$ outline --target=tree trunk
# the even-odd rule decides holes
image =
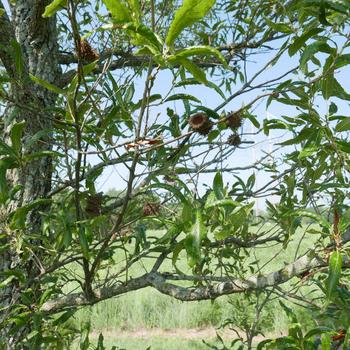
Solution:
[[[17,0],[12,7],[12,21],[5,14],[0,21],[0,58],[9,75],[12,79],[8,101],[3,117],[3,140],[11,146],[10,132],[13,125],[21,121],[25,121],[25,129],[22,139],[22,156],[53,149],[49,136],[52,129],[52,118],[48,109],[54,106],[56,97],[52,92],[32,82],[29,77],[30,74],[54,84],[60,75],[60,68],[57,60],[58,54],[58,46],[56,32],[56,21],[54,17],[47,19],[42,18],[45,7],[51,0]],[[20,185],[19,189],[14,198],[7,207],[2,210],[1,217],[4,236],[1,243],[10,245],[8,249],[0,254],[0,271],[19,268],[26,274],[27,280],[38,272],[33,256],[40,259],[40,251],[35,251],[34,245],[32,252],[24,251],[17,253],[15,247],[17,233],[10,229],[8,223],[9,214],[15,210],[40,198],[46,198],[51,186],[52,166],[50,157],[46,156],[26,162],[22,167],[6,171],[10,188]],[[5,307],[5,311],[0,313],[0,325],[11,312],[11,306],[19,301],[20,290],[17,282],[13,282],[6,287],[0,290],[0,308]],[[18,348],[18,339],[23,337],[30,329],[30,325],[17,334],[11,335],[12,324],[7,324],[5,328],[0,326],[0,336],[3,342],[3,347],[8,350]],[[22,234],[35,233],[40,233],[41,225],[41,216],[39,212],[42,208],[36,208],[28,213],[26,220],[26,228]],[[21,52],[22,65],[14,65],[13,53],[15,45],[13,41],[17,42]],[[26,288],[34,287],[26,284]],[[8,44],[4,50],[4,43]],[[33,142],[34,134],[37,138]],[[18,53],[16,57],[18,62]]]

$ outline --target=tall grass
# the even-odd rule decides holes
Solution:
[[[142,328],[160,328],[165,329],[188,328],[202,328],[210,326],[218,327],[228,319],[243,320],[250,313],[254,314],[254,308],[247,303],[243,295],[226,296],[213,301],[189,302],[182,302],[161,294],[150,287],[139,291],[132,292],[114,299],[107,300],[91,307],[87,307],[77,312],[75,316],[75,322],[77,326],[87,321],[91,321],[91,329],[97,332],[109,330],[136,330]],[[294,240],[290,242],[287,249],[281,250],[280,246],[256,249],[253,255],[247,258],[247,263],[258,259],[260,266],[266,264],[263,271],[267,272],[282,268],[285,264],[294,261],[295,249],[299,246],[299,254],[303,254],[318,237],[314,235],[308,235],[300,245],[303,230],[299,230],[295,236]],[[287,328],[288,320],[279,307],[277,299],[269,303],[262,317],[264,321],[264,331],[277,333],[282,332]],[[122,348],[140,350],[147,349],[144,339],[118,339],[118,345]],[[172,340],[165,344],[164,339],[153,339],[151,350],[182,348],[181,342]],[[207,349],[200,341],[187,342],[183,344],[183,349]],[[146,261],[134,269],[133,273],[140,274],[150,267],[150,263]],[[300,307],[296,312],[303,315],[302,319],[306,322],[312,322],[310,316]],[[183,254],[179,263],[182,269],[186,267],[186,259]],[[112,343],[115,339],[106,339]],[[242,311],[238,306],[242,304]]]

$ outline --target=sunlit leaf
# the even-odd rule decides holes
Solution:
[[[326,281],[326,294],[328,299],[331,299],[338,285],[341,274],[342,265],[343,261],[343,257],[339,251],[335,251],[330,255],[329,262],[329,268],[328,277]]]
[[[204,17],[210,10],[214,4],[215,4],[216,0],[184,0],[181,7],[177,10],[175,14],[174,19],[171,24],[166,38],[166,44],[171,47],[175,40],[179,35],[185,28],[190,26]]]

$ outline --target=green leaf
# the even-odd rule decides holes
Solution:
[[[52,324],[55,326],[57,326],[61,325],[72,317],[76,311],[74,308],[73,310],[69,310],[65,312],[62,313],[59,317],[54,320]]]
[[[342,120],[336,125],[335,129],[337,132],[341,132],[350,130],[350,117],[346,117],[348,118]]]
[[[318,151],[319,151],[319,147],[317,146],[309,146],[311,147],[306,147],[304,148],[299,152],[298,159],[303,159],[308,157],[312,155]]]
[[[215,140],[220,134],[220,130],[212,130],[208,135],[208,141],[209,143]]]
[[[86,259],[89,259],[89,249],[87,237],[84,230],[80,226],[78,234],[79,236],[79,240],[83,255]]]
[[[249,119],[256,128],[260,128],[260,124],[256,117],[256,116],[253,115],[249,113],[248,113],[243,116],[248,119]]]
[[[323,29],[319,28],[312,28],[312,29],[304,33],[299,37],[296,37],[294,41],[290,46],[288,50],[289,56],[293,56],[305,43],[308,39],[314,36],[323,31]]]
[[[14,50],[14,54],[16,71],[20,77],[22,75],[24,67],[23,59],[21,46],[20,45],[16,40],[12,40],[11,42],[11,46],[12,46]]]
[[[328,75],[323,79],[321,89],[322,87],[322,93],[323,97],[327,100],[332,96],[338,97],[338,98],[346,100],[350,100],[350,96],[339,83],[335,78],[333,75]]]
[[[326,42],[322,41],[316,41],[306,47],[300,59],[300,67],[303,72],[305,72],[307,63],[316,53],[320,52],[327,53],[331,53],[334,51]]]
[[[262,341],[258,344],[257,349],[258,350],[263,350],[265,346],[266,345],[274,341],[271,339],[267,339]]]
[[[67,94],[65,90],[55,86],[52,84],[31,74],[29,74],[31,80],[40,85],[53,92],[57,94],[63,95]]]
[[[222,176],[221,172],[218,171],[215,176],[213,182],[213,190],[217,199],[220,200],[224,198],[224,188]]]
[[[131,111],[135,111],[141,107],[144,100],[143,98],[134,104],[131,104]],[[148,99],[148,102],[149,104],[154,102],[162,98],[163,97],[159,94],[153,94],[155,95],[151,95]]]
[[[334,63],[334,69],[338,69],[342,67],[350,64],[350,54],[342,54],[344,55],[337,56]]]
[[[184,204],[190,205],[189,201],[187,199],[180,191],[180,190],[175,187],[165,183],[156,183],[149,186],[149,189],[154,188],[161,188],[166,190],[172,193],[176,197]]]
[[[66,0],[55,0],[45,7],[45,10],[43,14],[42,13],[42,17],[47,18],[52,16],[59,10],[66,5]]]
[[[139,23],[140,21],[141,14],[140,7],[140,1],[138,0],[127,0],[128,4],[132,11],[131,13],[136,23]]]
[[[11,279],[15,279],[17,280],[21,283],[25,283],[26,279],[25,274],[21,271],[23,270],[15,269],[10,269],[0,272],[0,276],[11,277],[13,278]]]
[[[7,167],[4,163],[3,159],[0,159],[0,204],[1,204],[5,203],[8,198],[8,186],[6,177]]]
[[[21,149],[21,145],[22,141],[21,140],[24,128],[26,124],[26,122],[24,119],[23,121],[16,123],[12,128],[10,133],[11,143],[12,141],[12,146],[16,153],[19,155]]]
[[[291,25],[290,24],[282,23],[277,23],[273,21],[272,22],[269,18],[265,17],[265,20],[268,25],[275,31],[288,34],[292,34],[293,33],[293,29]]]
[[[208,196],[208,199],[205,206],[206,208],[210,208],[215,207],[213,208],[224,207],[239,207],[240,205],[240,203],[232,200],[231,198],[216,200],[210,200]]]
[[[179,269],[176,267],[176,263],[179,256],[179,255],[184,248],[185,246],[185,240],[180,240],[175,246],[172,252],[172,264],[175,268],[177,270]]]
[[[328,277],[326,281],[326,294],[328,299],[331,299],[334,294],[335,291],[340,279],[343,260],[341,253],[338,251],[334,251],[331,255],[329,259],[329,272]]]
[[[160,37],[154,33],[151,29],[146,26],[142,24],[138,25],[136,25],[133,23],[128,23],[124,25],[123,24],[123,29],[129,30],[137,34],[138,34],[137,41],[137,45],[148,45],[152,46],[155,50],[152,50],[152,53],[155,54],[161,55],[161,54],[163,47],[163,43]]]
[[[190,60],[186,58],[179,57],[178,56],[174,62],[173,61],[174,64],[178,63],[182,65],[185,69],[191,73],[195,79],[201,83],[205,84],[209,83],[207,81],[205,72],[194,63]]]
[[[89,348],[90,343],[89,339],[90,329],[90,324],[89,322],[85,322],[81,328],[80,347],[81,350],[88,350]]]
[[[283,142],[279,143],[279,145],[286,146],[297,144],[298,144],[307,139],[315,132],[314,129],[305,127],[305,128],[300,131],[300,132],[295,138],[287,140]]]
[[[327,334],[322,334],[321,341],[322,350],[331,350],[331,335],[326,333]]]
[[[206,228],[203,221],[200,209],[196,209],[196,219],[194,225],[193,224],[190,234],[186,238],[185,243],[185,247],[188,257],[188,263],[190,267],[194,266],[200,261],[201,253],[201,243],[202,239],[206,237]]]
[[[164,102],[166,102],[178,100],[191,100],[195,102],[201,103],[201,101],[195,97],[191,95],[182,93],[181,93],[170,96],[163,101]]]
[[[321,327],[316,327],[312,329],[305,334],[304,338],[307,339],[316,335],[323,334],[328,332],[332,332],[333,330],[332,328],[320,326]]]
[[[132,15],[130,11],[123,1],[117,0],[103,0],[103,2],[112,15],[113,21],[117,23],[121,23],[132,22]]]
[[[196,22],[202,19],[210,10],[214,4],[215,4],[216,0],[184,0],[182,6],[177,10],[175,14],[174,19],[171,24],[166,38],[166,44],[171,47],[175,40],[179,35],[185,28],[190,26]]]
[[[36,207],[44,206],[50,204],[52,200],[48,199],[38,199],[31,202],[31,203],[17,209],[13,212],[13,216],[10,224],[10,228],[13,229],[21,229],[25,227],[25,223],[27,214]]]
[[[193,78],[190,78],[183,80],[175,84],[175,87],[177,87],[189,85],[196,85],[201,84],[200,82]],[[225,95],[219,87],[215,83],[208,81],[207,84],[207,86],[213,89],[224,99],[226,99]]]
[[[193,46],[175,52],[175,54],[171,56],[170,55],[168,59],[170,63],[172,59],[176,59],[176,57],[181,57],[185,58],[195,56],[205,55],[206,56],[213,56],[217,58],[224,66],[227,66],[227,63],[223,55],[216,49],[212,47],[208,46]]]

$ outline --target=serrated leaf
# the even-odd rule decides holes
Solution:
[[[214,4],[215,4],[216,0],[184,0],[182,5],[176,12],[166,37],[166,44],[171,47],[175,40],[179,35],[185,28],[190,26],[196,22],[202,19],[210,10]]]
[[[67,4],[66,3],[67,0],[55,0],[45,7],[45,10],[43,14],[42,13],[42,17],[46,18],[51,17],[58,11]]]

